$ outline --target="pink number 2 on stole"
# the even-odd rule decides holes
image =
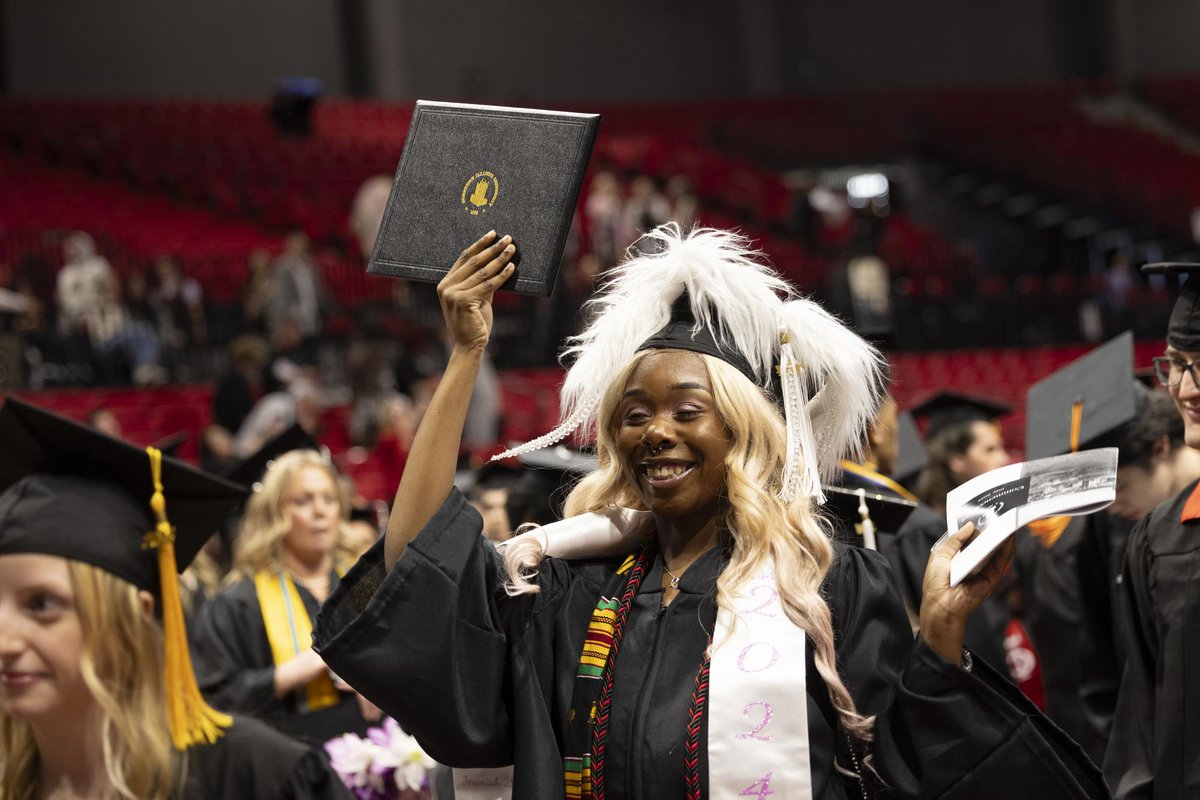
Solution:
[[[763,709],[762,719],[751,731],[737,735],[737,739],[752,739],[760,741],[771,741],[773,737],[769,735],[759,735],[767,726],[771,721],[773,713],[773,709],[769,703],[762,701],[755,701],[746,705],[743,711],[744,716],[750,717],[751,709],[760,705]]]

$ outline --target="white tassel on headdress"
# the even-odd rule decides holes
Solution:
[[[743,235],[702,227],[684,235],[676,223],[668,223],[642,237],[643,249],[610,272],[606,288],[586,305],[591,321],[583,332],[571,338],[562,359],[574,358],[561,390],[562,423],[552,432],[494,457],[505,458],[556,443],[580,428],[592,433],[601,396],[643,343],[669,323],[673,302],[687,290],[697,326],[712,329],[716,341],[732,344],[747,361],[760,387],[769,392],[777,365],[783,374],[789,435],[788,467],[784,477],[784,496],[793,499],[804,496],[821,497],[820,483],[833,475],[839,459],[858,450],[879,403],[881,362],[878,353],[815,303],[799,297],[793,288],[769,268]]]

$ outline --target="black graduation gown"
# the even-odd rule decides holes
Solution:
[[[1135,526],[1129,537],[1122,592],[1125,663],[1104,769],[1116,796],[1125,800],[1148,798],[1159,800],[1192,800],[1200,796],[1200,519],[1181,521],[1182,512],[1199,483],[1193,483],[1172,500],[1166,501]]]
[[[482,518],[455,490],[389,573],[383,569],[382,541],[358,562],[322,610],[314,637],[318,650],[338,673],[400,722],[439,762],[467,768],[514,764],[513,798],[540,800],[563,796],[562,743],[577,663],[600,589],[616,567],[617,560],[543,560],[538,577],[541,593],[507,598],[496,548],[481,536]],[[1098,772],[1075,744],[1045,719],[1009,683],[978,662],[972,674],[950,664],[912,636],[886,562],[877,554],[836,544],[837,558],[824,587],[834,618],[839,667],[861,713],[877,715],[874,766],[900,797],[1006,797],[1019,790],[1023,799],[1108,797]],[[606,796],[611,800],[682,797],[682,744],[690,694],[715,614],[712,593],[724,554],[716,548],[685,572],[677,598],[661,612],[660,562],[648,573],[630,614],[617,661],[609,734],[606,762]],[[814,798],[859,798],[859,790],[834,771],[834,756],[844,739],[810,655],[807,666],[807,705]]]
[[[1122,572],[1128,538],[1134,523],[1122,517],[1098,514],[1091,517],[1076,557],[1080,594],[1079,655],[1080,675],[1079,700],[1084,721],[1100,744],[1101,755],[1107,747],[1124,663],[1123,636],[1120,625],[1121,617]]]
[[[196,674],[200,688],[213,706],[229,712],[252,715],[289,735],[316,747],[348,731],[364,735],[369,725],[362,716],[355,695],[343,692],[337,705],[309,713],[299,712],[298,691],[277,699],[274,692],[274,663],[254,584],[251,579],[244,579],[225,588],[204,604],[197,618],[192,640]],[[297,585],[298,592],[311,618],[315,620],[321,604],[305,589]]]
[[[1014,570],[1022,589],[1024,610],[1021,616],[1038,655],[1043,682],[1046,715],[1083,746],[1093,760],[1100,762],[1104,755],[1104,743],[1087,722],[1080,699],[1081,688],[1080,637],[1082,594],[1078,576],[1077,554],[1097,515],[1071,518],[1066,527],[1050,548],[1045,547],[1039,538],[1025,529],[1017,531]]]
[[[931,549],[946,531],[945,518],[923,503],[919,503],[895,532],[881,531],[877,537],[879,551],[890,563],[902,598],[913,616],[919,612],[924,576]],[[984,605],[968,618],[963,643],[1001,675],[1009,675],[1003,649],[1003,628],[1008,614],[1001,598],[989,598]],[[891,497],[903,497],[883,482],[870,480],[874,472],[860,465],[858,472],[841,471],[837,484],[850,489],[862,488]]]
[[[326,762],[322,754],[252,719],[239,717],[214,744],[191,747],[187,752],[185,783],[182,792],[175,793],[183,800],[335,800],[350,800],[353,796]]]

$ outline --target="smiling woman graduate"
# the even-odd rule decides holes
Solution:
[[[0,799],[74,798],[135,800],[348,797],[321,756],[253,720],[234,719],[206,705],[192,673],[177,576],[242,496],[241,488],[165,458],[154,448],[143,450],[10,397],[0,413],[0,599]]]
[[[577,429],[595,430],[599,468],[572,490],[563,521],[522,535],[499,549],[479,535],[481,519],[452,487],[454,463],[470,392],[489,336],[492,292],[512,275],[512,244],[489,234],[465,250],[438,289],[455,350],[417,436],[385,539],[349,572],[318,618],[316,646],[337,673],[399,720],[437,760],[462,768],[512,766],[513,798],[854,798],[892,793],[901,797],[1106,797],[1098,772],[1071,741],[1045,722],[1011,685],[962,650],[963,621],[994,587],[1011,551],[1004,551],[979,577],[951,589],[947,565],[972,532],[961,529],[934,548],[926,577],[920,639],[915,641],[883,557],[834,541],[822,511],[822,480],[859,441],[879,402],[879,354],[816,305],[799,297],[733,233],[663,227],[647,235],[648,248],[619,267],[591,305],[591,323],[566,351],[574,360],[563,387],[563,424],[509,455],[553,444]]]

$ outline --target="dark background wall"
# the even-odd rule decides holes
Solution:
[[[75,0],[3,0],[3,46],[9,92],[21,94],[97,96],[163,96],[184,95],[226,97],[260,96],[270,91],[273,81],[281,75],[304,74],[321,78],[333,94],[345,93],[337,4],[331,0],[104,0],[98,3]]]
[[[424,97],[562,101],[741,95],[889,87],[1035,82],[1107,74],[1127,82],[1154,73],[1200,70],[1200,51],[1192,41],[1200,23],[1200,2],[1193,0],[1002,0],[992,3],[935,0],[832,2],[823,0],[619,0],[583,5],[551,0],[523,0],[519,3],[382,0],[102,0],[0,0],[0,74],[11,94],[95,96],[262,96],[282,75],[303,74],[322,78],[330,95],[361,94],[397,99]]]

